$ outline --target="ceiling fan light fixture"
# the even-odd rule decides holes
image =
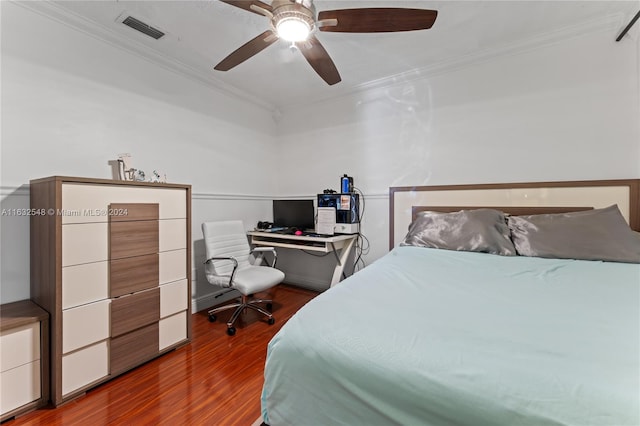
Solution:
[[[301,2],[293,2],[290,0],[272,0],[273,15],[271,21],[271,25],[278,37],[289,42],[299,42],[307,40],[310,35],[315,29],[315,9],[310,1],[306,1],[308,5],[303,4],[303,0],[298,0]]]
[[[235,50],[214,67],[215,70],[226,71],[242,63],[268,47],[280,38],[292,43],[291,47],[299,50],[314,70],[327,84],[332,85],[339,83],[341,78],[335,64],[326,50],[314,34],[317,29],[321,31],[345,33],[379,33],[413,31],[432,28],[438,14],[436,10],[391,7],[387,8],[372,7],[349,9],[326,10],[317,14],[312,0],[271,0],[270,4],[257,0],[219,0],[232,6],[267,17],[270,21],[270,28]]]
[[[278,36],[283,39],[290,42],[299,42],[307,39],[312,29],[310,25],[304,20],[297,17],[293,16],[291,17],[286,17],[278,21],[275,26]]]

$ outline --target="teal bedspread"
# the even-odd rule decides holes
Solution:
[[[604,262],[512,257],[401,246],[305,305],[269,343],[262,400],[263,419],[270,425],[547,425],[640,425],[640,265]]]

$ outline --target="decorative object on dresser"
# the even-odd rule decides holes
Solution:
[[[49,398],[49,366],[48,362],[49,334],[49,314],[30,300],[24,300],[0,305],[0,421],[4,421],[40,407],[46,404]]]
[[[31,298],[51,314],[51,401],[55,406],[81,395],[88,389],[190,341],[191,247],[191,189],[190,185],[166,184],[55,176],[31,181],[31,207],[45,214],[31,216]]]

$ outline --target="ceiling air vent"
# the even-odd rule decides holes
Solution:
[[[134,29],[155,39],[159,39],[165,35],[165,33],[131,16],[127,16],[122,22],[124,24]]]

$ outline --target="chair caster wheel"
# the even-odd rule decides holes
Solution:
[[[209,320],[209,322],[215,322],[217,318],[215,314],[209,314],[208,318]]]
[[[267,303],[266,305],[266,309],[270,312],[272,311],[273,307],[272,303]]]
[[[273,325],[275,323],[275,319],[272,317],[268,319],[268,323],[269,325]]]
[[[230,337],[231,336],[235,335],[236,331],[237,330],[233,327],[228,327],[227,329],[227,333]]]

